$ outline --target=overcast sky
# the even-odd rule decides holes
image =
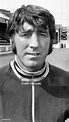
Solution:
[[[14,12],[17,8],[22,6],[24,3],[24,5],[31,4],[39,5],[46,8],[54,15],[56,22],[56,24],[62,24],[64,26],[69,26],[69,0],[0,0],[0,9],[4,9],[9,10],[12,12]]]

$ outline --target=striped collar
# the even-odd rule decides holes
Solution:
[[[27,81],[31,82],[33,79],[33,82],[35,82],[39,81],[43,79],[48,75],[49,71],[49,66],[48,62],[45,62],[41,70],[34,72],[29,72],[22,69],[19,64],[17,60],[17,59],[16,55],[14,60],[10,62],[11,67],[16,76],[23,81],[27,82]]]

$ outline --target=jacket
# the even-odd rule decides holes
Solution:
[[[14,73],[10,65],[10,64],[0,69],[0,122],[2,121],[2,122],[6,121],[7,122],[64,122],[64,121],[69,113],[69,82],[69,73],[65,71],[50,64],[49,65],[49,72],[47,76],[48,77],[46,77],[40,81],[36,82],[33,85],[32,81],[31,83],[22,82]],[[33,81],[33,78],[32,79]]]

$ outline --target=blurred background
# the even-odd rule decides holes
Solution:
[[[56,24],[56,39],[54,43],[53,44],[53,49],[52,53],[48,56],[47,57],[47,61],[50,63],[63,69],[69,71],[69,0],[37,0],[39,1],[35,0],[0,0],[0,67],[2,67],[9,63],[9,61],[11,61],[14,57],[14,55],[11,50],[11,43],[8,38],[6,34],[6,29],[8,21],[8,20],[10,16],[16,9],[20,7],[24,4],[25,5],[32,4],[39,5],[47,9],[54,15]]]

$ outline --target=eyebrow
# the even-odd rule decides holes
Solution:
[[[18,31],[21,31],[23,33],[34,32],[36,28],[36,31],[43,32],[44,32],[44,33],[48,31],[48,27],[44,24],[42,24],[35,27],[31,28],[26,28],[22,27],[22,29]]]
[[[37,28],[38,33],[39,32],[44,32],[45,34],[48,30],[49,29],[41,28]]]
[[[29,30],[24,30],[23,33],[33,32],[35,30],[33,29],[27,29]]]

